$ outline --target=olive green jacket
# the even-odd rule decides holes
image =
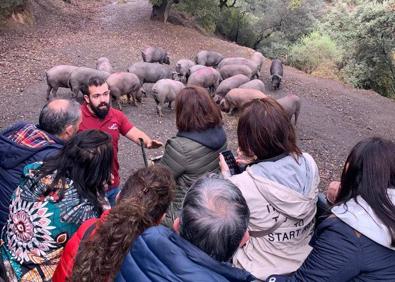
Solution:
[[[170,226],[177,216],[186,193],[195,180],[204,175],[211,172],[216,173],[219,171],[219,161],[218,157],[220,152],[224,151],[227,147],[226,136],[222,127],[218,127],[204,132],[182,133],[178,133],[176,137],[173,137],[167,141],[164,155],[160,163],[166,166],[173,172],[177,185],[174,201],[171,204],[166,216],[165,225]]]

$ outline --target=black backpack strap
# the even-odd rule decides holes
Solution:
[[[80,242],[79,247],[77,253],[80,251],[81,247],[81,242],[82,242],[88,238],[89,238],[89,237],[96,227],[96,222],[95,222],[90,226],[89,226],[87,230],[85,232]]]
[[[89,238],[89,236],[93,231],[96,227],[96,222],[92,224],[85,232],[82,238],[82,240],[85,240],[88,236]]]

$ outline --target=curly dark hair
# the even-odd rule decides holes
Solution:
[[[156,165],[146,168],[140,169],[130,176],[120,193],[117,204],[109,213],[104,221],[97,226],[94,235],[83,241],[75,259],[71,281],[112,281],[117,273],[126,254],[135,239],[147,228],[159,223],[163,215],[167,209],[174,196],[175,182],[172,173],[166,168],[160,165]]]

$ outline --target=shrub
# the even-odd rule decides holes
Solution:
[[[351,83],[356,87],[368,89],[372,89],[384,96],[391,96],[395,97],[395,60],[394,56],[395,52],[395,15],[394,10],[395,4],[395,0],[379,1],[358,0],[354,3],[346,4],[341,2],[337,5],[323,18],[321,26],[336,42],[338,46],[342,46],[344,51],[343,58],[340,67],[343,79]]]
[[[311,73],[318,68],[321,64],[331,62],[336,63],[340,61],[341,57],[341,52],[334,41],[327,35],[321,33],[317,31],[315,31],[302,38],[298,43],[294,45],[290,48],[289,57],[288,59],[290,64],[308,73]]]

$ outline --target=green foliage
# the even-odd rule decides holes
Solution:
[[[339,46],[346,50],[341,67],[341,73],[344,79],[357,87],[372,89],[385,96],[395,96],[395,62],[394,58],[395,50],[395,16],[394,9],[395,1],[381,1],[384,2],[358,0],[356,6],[354,1],[351,5],[339,4],[323,19],[321,29],[325,29],[336,41]]]
[[[254,26],[260,19],[249,13],[238,8],[231,8],[229,9],[223,10],[216,22],[216,32],[220,34],[225,35],[228,39],[238,43],[245,46],[252,46],[255,42],[257,36],[254,30]]]
[[[199,24],[209,32],[215,32],[239,44],[253,48],[262,52],[266,57],[287,59],[292,64],[310,73],[319,68],[321,72],[326,65],[334,69],[333,73],[357,87],[373,89],[385,96],[395,96],[395,4],[395,0],[253,0],[237,0],[233,6],[233,0],[221,6],[222,0],[181,0],[174,7],[193,16]],[[152,4],[159,5],[167,0],[149,0]]]
[[[280,57],[285,58],[288,51],[289,46],[297,42],[303,36],[313,31],[316,20],[319,15],[323,0],[283,0],[273,1],[267,0],[255,1],[249,1],[251,13],[260,19],[252,25],[253,30],[255,34],[255,42],[249,47],[262,51],[267,57]]]
[[[163,0],[149,0],[152,5],[156,6],[160,6],[163,2]]]
[[[180,1],[180,3],[176,6],[180,10],[186,12],[196,17],[197,21],[203,28],[209,32],[215,32],[217,18],[220,14],[220,10],[217,1],[209,0],[201,0],[197,1],[191,0]]]
[[[322,34],[317,31],[315,31],[308,35],[304,37],[296,44],[291,47],[289,53],[289,62],[294,66],[308,73],[311,73],[318,68],[321,64],[329,62],[338,63],[341,58],[341,52],[336,45],[336,44],[328,35]]]

